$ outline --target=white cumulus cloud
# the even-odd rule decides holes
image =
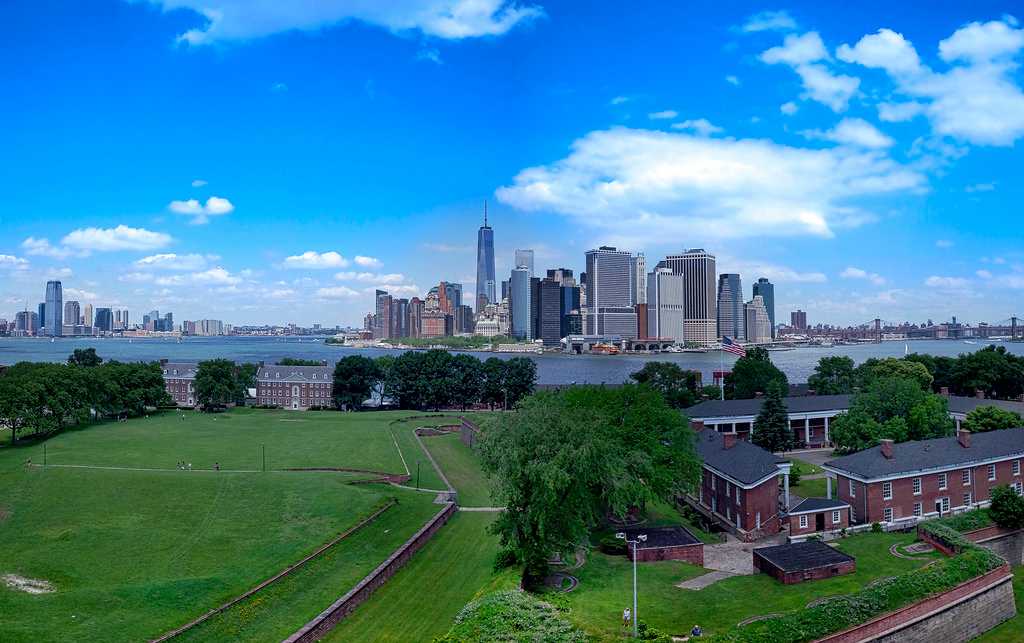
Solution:
[[[365,283],[384,284],[395,284],[405,282],[405,275],[398,273],[379,274],[368,272],[360,272],[349,271],[336,273],[334,277],[340,281],[356,281]]]
[[[144,257],[134,262],[134,268],[143,270],[195,271],[205,268],[207,264],[207,257],[199,254],[187,254],[163,253]]]
[[[61,242],[64,246],[87,252],[92,251],[115,251],[130,250],[143,251],[159,249],[171,243],[172,239],[170,235],[141,228],[133,228],[122,224],[112,228],[100,228],[92,227],[77,229],[65,236]]]
[[[701,118],[697,119],[690,119],[670,125],[674,129],[681,130],[692,131],[702,136],[707,136],[724,131],[722,127],[716,126],[706,119]]]
[[[47,238],[40,238],[28,237],[22,243],[22,247],[27,255],[46,256],[56,258],[65,258],[75,253],[70,248],[52,246]]]
[[[0,254],[0,268],[18,270],[26,270],[29,266],[29,261],[25,259],[12,255],[6,254]]]
[[[819,34],[812,31],[801,35],[792,34],[785,37],[783,44],[764,51],[759,58],[767,64],[784,64],[790,66],[801,78],[804,90],[802,97],[820,102],[837,112],[845,111],[850,99],[856,92],[860,83],[859,78],[833,73],[826,64],[831,59]]]
[[[875,285],[883,285],[886,283],[886,279],[877,273],[872,273],[856,267],[846,267],[840,274],[840,277],[847,279],[859,279],[866,280]]]
[[[873,125],[861,118],[843,118],[833,129],[826,131],[808,130],[801,133],[808,138],[827,140],[841,144],[857,146],[867,148],[886,148],[894,145],[894,140],[880,131]]]
[[[282,265],[286,268],[309,269],[322,269],[343,268],[349,266],[349,260],[338,253],[334,251],[330,251],[321,253],[314,251],[307,251],[299,255],[290,256],[285,259]]]
[[[751,15],[744,24],[740,27],[741,31],[748,32],[775,31],[791,31],[797,28],[797,23],[786,11],[781,10],[768,11],[764,11]]]
[[[172,212],[192,217],[190,223],[194,225],[202,225],[209,222],[210,217],[220,216],[228,214],[234,210],[234,206],[228,199],[215,196],[210,196],[203,205],[198,199],[176,200],[171,202],[168,207]]]
[[[353,289],[345,286],[335,286],[320,288],[315,292],[317,296],[324,299],[347,299],[360,296],[359,291]]]
[[[964,278],[944,276],[937,276],[933,275],[928,277],[924,283],[927,286],[933,288],[948,289],[952,290],[965,288],[969,284],[968,280]]]
[[[662,110],[664,111],[653,112],[648,114],[648,118],[652,120],[668,120],[676,118],[678,116],[678,112],[674,110]]]
[[[356,265],[368,268],[378,268],[384,264],[377,258],[368,256],[356,255],[353,260]]]

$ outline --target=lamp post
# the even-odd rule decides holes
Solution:
[[[638,638],[637,592],[637,555],[636,551],[638,543],[646,542],[647,538],[647,534],[641,534],[637,535],[635,540],[629,540],[624,532],[617,532],[615,535],[617,539],[622,539],[629,545],[633,545],[633,607],[632,618],[633,622],[634,638]]]

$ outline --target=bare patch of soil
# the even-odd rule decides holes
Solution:
[[[44,580],[27,578],[14,574],[6,574],[0,577],[4,584],[9,588],[31,594],[38,594],[53,593],[55,589],[52,584]]]

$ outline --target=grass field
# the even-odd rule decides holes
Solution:
[[[1024,607],[1024,566],[1014,567],[1014,575],[1013,584],[1015,599],[1018,611],[1018,615],[974,640],[975,643],[1018,643],[1024,640],[1024,616],[1020,612]]]
[[[421,438],[424,444],[430,452],[452,485],[458,491],[458,501],[461,506],[474,507],[493,506],[489,484],[480,467],[479,460],[470,447],[466,446],[457,434]]]
[[[791,493],[798,495],[804,498],[813,497],[817,497],[822,498],[826,497],[827,487],[827,481],[823,478],[819,479],[803,479],[797,484],[791,484],[790,489]]]
[[[639,598],[639,619],[669,634],[685,634],[695,624],[701,624],[706,634],[720,633],[749,617],[800,609],[819,597],[854,592],[877,578],[895,575],[922,566],[924,562],[896,558],[887,551],[892,543],[911,543],[915,536],[906,534],[861,534],[839,541],[840,548],[857,559],[857,571],[853,574],[822,580],[786,586],[763,574],[729,578],[698,591],[678,589],[674,584],[704,573],[702,568],[675,561],[640,564],[638,570]],[[598,640],[616,640],[621,634],[621,612],[632,601],[631,566],[624,556],[609,556],[593,551],[585,566],[575,573],[581,583],[574,592],[565,595],[571,610],[570,619]]]
[[[451,626],[453,618],[464,605],[472,600],[478,591],[493,580],[492,564],[498,547],[497,537],[486,531],[495,515],[487,513],[458,512],[403,569],[335,629],[325,640],[339,642],[384,641],[407,642],[428,642],[445,633]]]
[[[447,422],[431,417],[428,421],[413,419],[403,421],[391,422],[389,428],[403,455],[412,477],[407,486],[417,486],[424,489],[445,490],[446,486],[438,475],[423,449],[417,441],[414,432],[416,428],[426,426],[433,426]],[[448,421],[456,421],[453,417]]]

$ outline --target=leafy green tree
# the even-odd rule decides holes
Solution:
[[[484,432],[480,443],[482,466],[495,483],[494,502],[506,506],[493,527],[505,548],[511,549],[524,564],[524,582],[532,588],[546,573],[547,561],[554,552],[567,554],[575,549],[608,512],[621,516],[630,508],[658,498],[667,499],[696,485],[700,475],[700,462],[695,453],[694,436],[682,414],[668,406],[652,388],[627,385],[617,389],[598,387],[575,387],[559,392],[540,392],[521,400],[514,413],[500,415]]]
[[[512,408],[521,400],[534,392],[537,378],[537,369],[535,361],[526,357],[516,357],[505,361],[505,375],[504,379],[506,395],[506,408]]]
[[[702,399],[720,399],[721,395],[721,387],[712,383],[711,385],[704,385],[699,392],[699,397]]]
[[[952,391],[958,394],[972,396],[977,391],[983,391],[987,397],[1008,399],[1017,397],[1024,393],[1024,359],[1009,353],[1005,347],[991,345],[973,353],[961,354],[953,365],[951,376],[952,384]]]
[[[481,394],[481,401],[487,404],[493,410],[495,406],[506,408],[505,387],[505,377],[506,373],[505,360],[495,357],[491,357],[483,362],[482,376],[483,380]]]
[[[68,358],[67,362],[72,365],[76,365],[84,367],[95,367],[100,365],[104,361],[97,354],[95,348],[90,348],[81,349],[74,349],[73,353]]]
[[[317,360],[304,359],[287,357],[278,360],[277,364],[285,366],[323,366],[324,362]]]
[[[914,382],[923,390],[927,391],[931,390],[933,378],[924,364],[915,361],[893,358],[879,359],[873,358],[865,361],[857,370],[859,385],[864,389],[869,388],[875,380],[897,378]]]
[[[482,362],[476,357],[466,354],[455,354],[451,360],[451,372],[450,381],[452,401],[465,412],[467,406],[475,404],[480,400],[484,383],[484,368]]]
[[[852,398],[849,412],[838,416],[831,421],[830,432],[838,450],[843,453],[855,452],[875,445],[879,439],[886,438],[899,442],[911,439],[918,440],[952,435],[954,424],[948,415],[948,399],[921,389],[918,381],[896,377],[888,377],[874,380],[865,391],[857,394]]]
[[[234,362],[226,359],[216,359],[199,362],[194,381],[196,399],[201,408],[207,411],[224,408],[236,399],[239,386],[238,370]]]
[[[991,489],[991,504],[989,510],[989,514],[998,526],[1009,529],[1019,529],[1024,528],[1024,498],[1006,484]]]
[[[44,390],[40,383],[21,373],[9,373],[0,378],[0,423],[11,431],[11,444],[14,445],[17,441],[19,434],[30,429],[38,429],[42,421]]]
[[[911,408],[905,419],[908,430],[907,440],[922,440],[951,435],[955,429],[955,421],[949,416],[948,401],[945,397],[933,394],[927,394],[923,399]]]
[[[349,355],[338,361],[333,372],[332,399],[336,407],[343,410],[356,410],[360,409],[364,401],[370,398],[382,377],[381,366],[376,360],[360,355]]]
[[[695,404],[698,400],[697,387],[699,374],[693,371],[684,370],[678,364],[671,362],[651,361],[646,363],[642,369],[631,374],[631,378],[638,383],[652,387],[662,395],[668,404],[674,408],[686,408]]]
[[[854,361],[849,356],[829,356],[820,358],[813,374],[808,378],[808,385],[819,395],[827,395],[848,394],[853,392],[856,382]]]
[[[772,384],[778,384],[788,390],[788,381],[784,373],[772,364],[768,351],[762,347],[755,347],[747,350],[747,354],[736,361],[731,372],[725,377],[726,397],[733,399],[748,399],[753,398],[759,393],[765,393]]]
[[[771,452],[784,452],[792,449],[794,445],[794,436],[790,426],[787,409],[783,400],[782,389],[778,386],[771,386],[753,425],[752,442],[757,445]]]
[[[1018,413],[1002,409],[992,405],[984,405],[974,409],[967,414],[961,426],[969,431],[977,433],[1019,427],[1024,426],[1024,422]]]
[[[256,380],[259,367],[256,363],[243,363],[237,366],[237,370],[236,379],[237,383],[235,395],[235,403],[239,405],[244,405],[248,395],[248,389],[252,389],[256,388]],[[315,365],[323,365],[319,363]]]

